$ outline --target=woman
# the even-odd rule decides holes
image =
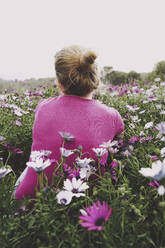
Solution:
[[[97,88],[99,84],[99,80],[95,61],[97,57],[93,51],[76,46],[72,46],[63,49],[55,55],[55,69],[59,87],[62,91],[62,95],[58,97],[41,100],[36,108],[35,119],[33,129],[33,141],[31,151],[37,151],[46,150],[51,151],[49,158],[59,161],[61,156],[60,149],[63,143],[61,132],[65,133],[69,133],[74,137],[72,141],[65,143],[65,148],[70,150],[79,148],[81,145],[84,154],[82,158],[89,157],[96,159],[96,155],[91,148],[98,148],[103,142],[112,141],[114,136],[122,132],[124,128],[124,125],[121,117],[118,111],[92,99],[92,94]],[[32,167],[28,167],[19,181],[18,179],[19,184],[15,192],[16,199],[22,199],[28,196],[33,197],[35,194],[35,189],[37,185],[37,174]],[[48,178],[48,182],[51,183],[52,175],[57,163],[53,163],[44,170]],[[66,159],[66,163],[72,168],[75,157],[79,155],[74,153]]]

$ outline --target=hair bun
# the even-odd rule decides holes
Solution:
[[[80,57],[80,68],[82,69],[86,69],[91,65],[92,65],[97,57],[95,53],[91,51],[88,51]]]

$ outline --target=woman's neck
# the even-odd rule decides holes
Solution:
[[[63,93],[61,93],[65,96],[75,96],[86,99],[92,99],[92,93],[89,94],[85,96],[80,96],[74,95],[70,95]]]

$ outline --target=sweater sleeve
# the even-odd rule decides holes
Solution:
[[[36,113],[40,107],[45,101],[47,99],[41,99],[38,103],[36,107],[35,112]]]

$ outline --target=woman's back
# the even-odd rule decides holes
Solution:
[[[72,142],[65,142],[65,148],[70,149],[77,149],[81,144],[83,152],[87,152],[86,157],[93,156],[91,157],[95,158],[94,151],[93,153],[92,148],[99,147],[100,144],[109,140],[113,140],[114,136],[119,133],[123,131],[123,122],[119,114],[115,109],[107,107],[107,106],[95,100],[82,98],[81,97],[65,95],[55,98],[50,98],[39,103],[38,107],[37,105],[35,120],[33,130],[33,138],[32,151],[37,150],[50,150],[52,153],[51,158],[59,160],[60,158],[60,147],[62,147],[62,138],[59,132],[66,132],[71,134],[74,138]],[[72,155],[67,159],[67,163],[72,166],[73,159],[76,155]]]

